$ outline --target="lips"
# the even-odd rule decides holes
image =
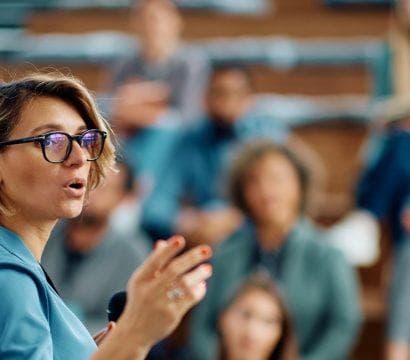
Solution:
[[[63,185],[64,189],[69,197],[77,198],[81,197],[85,194],[86,186],[87,183],[85,179],[81,178],[72,178]]]

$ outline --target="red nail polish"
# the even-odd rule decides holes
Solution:
[[[179,248],[183,243],[183,239],[179,236],[176,237],[175,237],[171,240],[172,246],[176,247],[174,248]]]
[[[203,247],[201,250],[201,255],[204,257],[209,257],[211,254],[211,248],[209,247]]]

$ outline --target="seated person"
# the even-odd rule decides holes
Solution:
[[[391,24],[388,38],[390,47],[388,54],[388,60],[391,65],[391,69],[388,68],[389,74],[392,78],[393,86],[393,91],[396,96],[410,96],[410,0],[398,0],[393,3],[397,6],[396,7],[390,20],[393,20]]]
[[[304,215],[308,185],[308,174],[303,165],[291,151],[268,141],[250,144],[240,153],[234,164],[230,182],[230,191],[234,204],[243,211],[247,218],[239,230],[216,248],[213,263],[214,270],[213,276],[208,285],[208,292],[203,303],[193,310],[190,331],[191,337],[189,342],[196,359],[214,359],[217,351],[217,314],[221,311],[228,289],[240,282],[257,269],[262,268],[268,271],[280,289],[288,306],[295,328],[296,338],[302,359],[321,360],[335,360],[347,358],[356,339],[361,318],[359,306],[357,279],[355,273],[338,250],[328,245],[323,235]]]
[[[125,289],[127,281],[136,266],[140,265],[147,256],[151,247],[146,237],[136,231],[127,234],[118,230],[118,226],[112,222],[111,216],[115,210],[135,189],[129,187],[131,170],[123,163],[119,163],[119,173],[110,172],[107,176],[106,182],[99,188],[90,192],[88,204],[78,218],[60,224],[59,228],[52,235],[53,241],[49,242],[45,250],[42,263],[53,280],[61,296],[79,316],[92,334],[105,326],[107,322],[107,316],[106,311],[109,300],[114,293]]]
[[[396,97],[382,103],[377,110],[379,120],[375,122],[375,127],[367,147],[365,162],[356,193],[356,208],[337,224],[330,228],[328,236],[330,242],[343,250],[351,262],[356,265],[371,265],[379,258],[380,220],[386,220],[392,233],[393,242],[395,247],[403,241],[405,232],[401,218],[405,203],[410,193],[410,166],[407,159],[410,152],[410,97]]]
[[[153,238],[161,238],[173,233],[182,233],[193,243],[201,243],[214,244],[226,238],[243,221],[240,213],[233,207],[227,205],[225,201],[224,180],[227,168],[236,147],[242,142],[261,137],[269,137],[279,142],[290,141],[289,129],[284,125],[275,121],[268,115],[263,117],[257,109],[258,105],[253,94],[252,82],[247,69],[236,64],[224,64],[215,66],[211,77],[206,99],[207,116],[184,132],[176,145],[162,174],[161,181],[144,204],[142,215],[142,227]],[[255,113],[259,114],[256,118]]]
[[[220,348],[218,360],[268,360],[272,359],[285,360],[294,360],[298,359],[295,340],[289,314],[277,289],[268,274],[262,272],[254,274],[241,284],[218,317],[218,323],[220,338]]]
[[[402,215],[402,221],[406,234],[407,240],[404,240],[401,246],[396,249],[395,260],[393,266],[393,273],[390,291],[389,302],[386,360],[406,360],[410,358],[410,240],[410,197],[407,202],[406,207]]]
[[[138,39],[139,47],[137,53],[119,64],[113,76],[114,102],[110,118],[113,126],[124,142],[126,160],[134,167],[138,169],[141,187],[147,195],[155,183],[159,171],[165,164],[166,156],[173,145],[179,130],[179,125],[191,122],[199,117],[202,112],[203,97],[208,77],[208,63],[198,52],[181,45],[182,20],[178,10],[171,0],[142,0],[136,2],[131,14],[131,26]]]

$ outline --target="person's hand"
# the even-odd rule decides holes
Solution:
[[[118,88],[115,95],[116,101],[113,109],[112,120],[118,130],[123,131],[133,130],[145,127],[151,124],[167,109],[170,93],[168,86],[161,82],[135,81],[131,81]]]
[[[112,321],[108,323],[106,327],[101,330],[96,334],[93,337],[94,340],[98,347],[101,344],[110,332],[110,331],[114,329],[116,325],[115,322]]]
[[[196,304],[206,295],[206,280],[211,276],[212,270],[210,264],[200,264],[209,259],[212,252],[210,246],[199,246],[190,250],[179,256],[175,257],[185,246],[185,239],[180,236],[174,236],[168,241],[158,240],[154,251],[141,267],[134,272],[127,285],[127,302],[123,314],[118,321],[118,327],[125,323],[128,328],[138,336],[138,345],[143,348],[148,348],[168,335],[173,331],[189,309]]]

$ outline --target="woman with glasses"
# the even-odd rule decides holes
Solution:
[[[99,114],[89,93],[82,85],[71,79],[59,76],[37,75],[6,84],[0,85],[0,324],[0,359],[143,359],[151,346],[172,331],[185,313],[206,294],[205,280],[212,274],[208,264],[200,265],[210,257],[212,251],[206,246],[198,247],[176,257],[184,246],[184,239],[176,236],[167,241],[159,241],[153,253],[131,277],[127,285],[127,302],[123,314],[109,333],[99,334],[98,340],[104,339],[99,348],[81,323],[63,303],[51,281],[40,264],[41,257],[51,231],[59,218],[74,218],[80,214],[89,191],[101,184],[107,169],[114,167],[114,151],[111,130]]]

